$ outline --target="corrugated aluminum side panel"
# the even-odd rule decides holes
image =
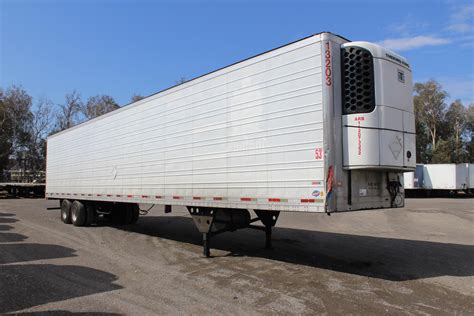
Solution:
[[[424,188],[429,189],[456,189],[456,164],[426,164],[423,166],[424,168],[423,176],[424,180]]]
[[[324,211],[324,159],[315,160],[315,149],[323,146],[322,84],[320,36],[314,36],[230,66],[163,92],[48,138],[47,179],[47,197],[66,197],[78,195],[83,199],[143,202],[184,205],[212,205],[218,207],[228,207],[304,211]],[[321,186],[321,196],[311,196],[316,186]]]

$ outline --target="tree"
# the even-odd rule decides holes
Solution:
[[[55,133],[69,128],[75,125],[79,122],[79,115],[83,106],[80,96],[74,89],[73,91],[65,96],[65,103],[60,105],[59,106],[59,112],[56,113],[56,124]]]
[[[452,151],[451,144],[447,141],[441,138],[438,142],[437,147],[433,150],[432,155],[432,157],[430,163],[436,164],[445,163],[450,163],[452,158],[451,155]]]
[[[432,154],[430,143],[428,128],[424,122],[420,119],[421,115],[420,112],[423,110],[419,107],[415,106],[414,111],[415,116],[416,148],[416,161],[419,163],[427,163],[431,160]]]
[[[0,179],[2,179],[3,171],[6,167],[8,163],[11,152],[11,140],[10,136],[11,134],[6,105],[4,99],[5,95],[2,88],[0,88]]]
[[[144,96],[138,94],[134,94],[131,99],[131,102],[136,102],[145,98]]]
[[[46,143],[46,139],[53,127],[53,109],[52,111],[53,104],[50,100],[43,98],[36,103],[36,107],[32,112],[32,119],[29,128],[30,137],[27,146],[28,149],[27,154],[29,169],[35,173],[40,170],[45,170]]]
[[[417,134],[421,136],[419,140],[423,140],[423,133],[427,133],[427,138],[431,144],[426,144],[425,152],[430,151],[434,154],[438,142],[441,137],[439,133],[444,119],[444,115],[446,106],[445,101],[448,95],[442,88],[440,84],[433,80],[430,80],[425,83],[416,83],[414,87],[415,94],[414,99],[415,112],[416,116]],[[423,153],[417,153],[417,156],[423,156]],[[421,145],[418,150],[423,150]]]
[[[474,108],[474,104],[470,104],[468,108],[467,109],[467,124],[466,132],[467,144],[466,149],[468,157],[467,161],[473,164],[474,160]]]
[[[93,96],[88,99],[87,103],[83,106],[82,111],[86,119],[91,119],[99,116],[119,108],[118,104],[114,100],[111,96],[105,95],[96,95],[98,96]]]
[[[468,124],[467,109],[465,108],[460,100],[455,100],[449,107],[445,115],[445,122],[444,126],[446,127],[446,138],[450,143],[452,148],[450,162],[458,163],[462,162],[466,160],[466,150],[463,139],[466,135]]]
[[[1,89],[0,98],[0,146],[1,150],[0,155],[0,172],[10,166],[10,162],[20,161],[23,157],[22,153],[26,151],[26,146],[29,139],[29,124],[32,118],[32,114],[30,110],[32,99],[24,89],[18,86],[12,86],[3,91]]]

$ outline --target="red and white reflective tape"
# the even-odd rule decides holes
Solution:
[[[265,198],[243,197],[238,198],[216,197],[188,196],[172,196],[150,195],[134,195],[130,194],[126,195],[116,194],[105,194],[63,193],[55,193],[46,193],[46,196],[86,196],[90,198],[94,196],[104,198],[113,198],[115,197],[120,198],[124,197],[131,199],[146,199],[151,200],[166,199],[170,200],[195,201],[208,201],[223,202],[236,203],[240,202],[263,203],[288,203],[292,204],[305,203],[323,203],[325,199],[304,198],[298,199],[276,198],[278,197]]]

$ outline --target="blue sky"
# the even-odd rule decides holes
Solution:
[[[90,95],[105,94],[112,95],[121,106],[127,104],[134,93],[148,95],[174,84],[180,77],[191,78],[314,33],[330,31],[352,40],[379,42],[411,60],[415,81],[425,81],[431,78],[438,80],[453,99],[461,98],[465,104],[474,102],[474,3],[470,1],[364,1],[357,3],[353,1],[175,1],[116,0],[54,1],[0,0],[0,86],[4,88],[12,84],[21,85],[35,98],[46,97],[57,103],[62,103],[66,93],[76,89],[85,101]]]

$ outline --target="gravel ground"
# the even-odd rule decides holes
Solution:
[[[371,314],[400,314],[471,315],[474,308],[474,199],[408,199],[404,209],[355,212],[335,215],[282,213],[274,231],[274,250],[264,250],[264,232],[249,229],[220,235],[213,239],[212,258],[202,258],[201,237],[184,208],[177,208],[165,215],[162,207],[155,207],[134,226],[114,227],[106,224],[90,227],[75,227],[63,224],[59,218],[59,210],[46,210],[46,206],[56,206],[59,202],[40,199],[0,199],[0,314],[9,313],[30,315],[47,311],[53,315],[78,313],[151,315],[156,314]]]

